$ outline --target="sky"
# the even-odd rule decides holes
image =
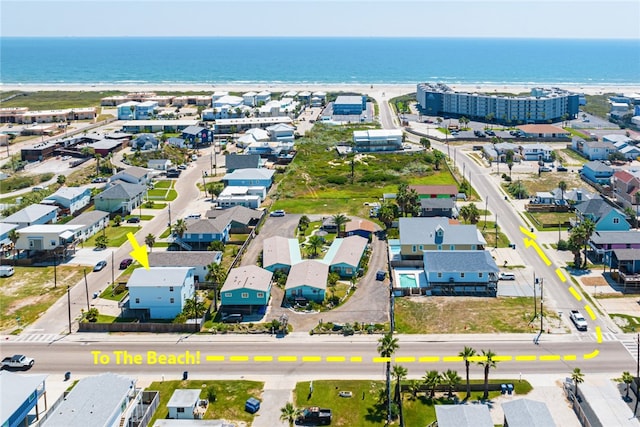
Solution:
[[[47,0],[0,0],[0,36],[47,36],[79,37],[88,36],[185,36],[262,36],[281,37],[290,36],[313,37],[339,36],[368,37],[487,37],[510,38],[613,38],[640,39],[640,0],[408,0],[286,0],[282,1],[262,0],[83,0],[69,1]]]

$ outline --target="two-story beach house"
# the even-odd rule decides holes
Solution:
[[[172,319],[182,312],[187,300],[194,297],[195,290],[193,269],[188,267],[154,267],[149,269],[139,268],[134,270],[127,283],[129,291],[128,308],[132,311],[137,312],[140,318],[147,319]]]

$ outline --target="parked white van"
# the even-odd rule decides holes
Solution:
[[[9,266],[4,265],[0,266],[0,277],[9,277],[13,275],[15,271],[13,266]]]
[[[506,272],[501,272],[499,276],[499,280],[515,280],[515,275],[514,273]]]

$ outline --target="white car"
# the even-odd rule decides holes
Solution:
[[[499,280],[515,280],[515,274],[513,273],[506,272],[501,272],[499,276]]]
[[[271,218],[272,217],[284,217],[286,214],[287,213],[283,210],[276,210],[270,213]]]

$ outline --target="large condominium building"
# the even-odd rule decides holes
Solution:
[[[470,119],[507,124],[540,123],[546,123],[575,118],[579,111],[579,95],[557,88],[548,89],[534,88],[529,96],[509,96],[474,93],[455,92],[445,84],[419,83],[417,87],[417,100],[424,115],[449,115],[453,117],[466,117]]]

